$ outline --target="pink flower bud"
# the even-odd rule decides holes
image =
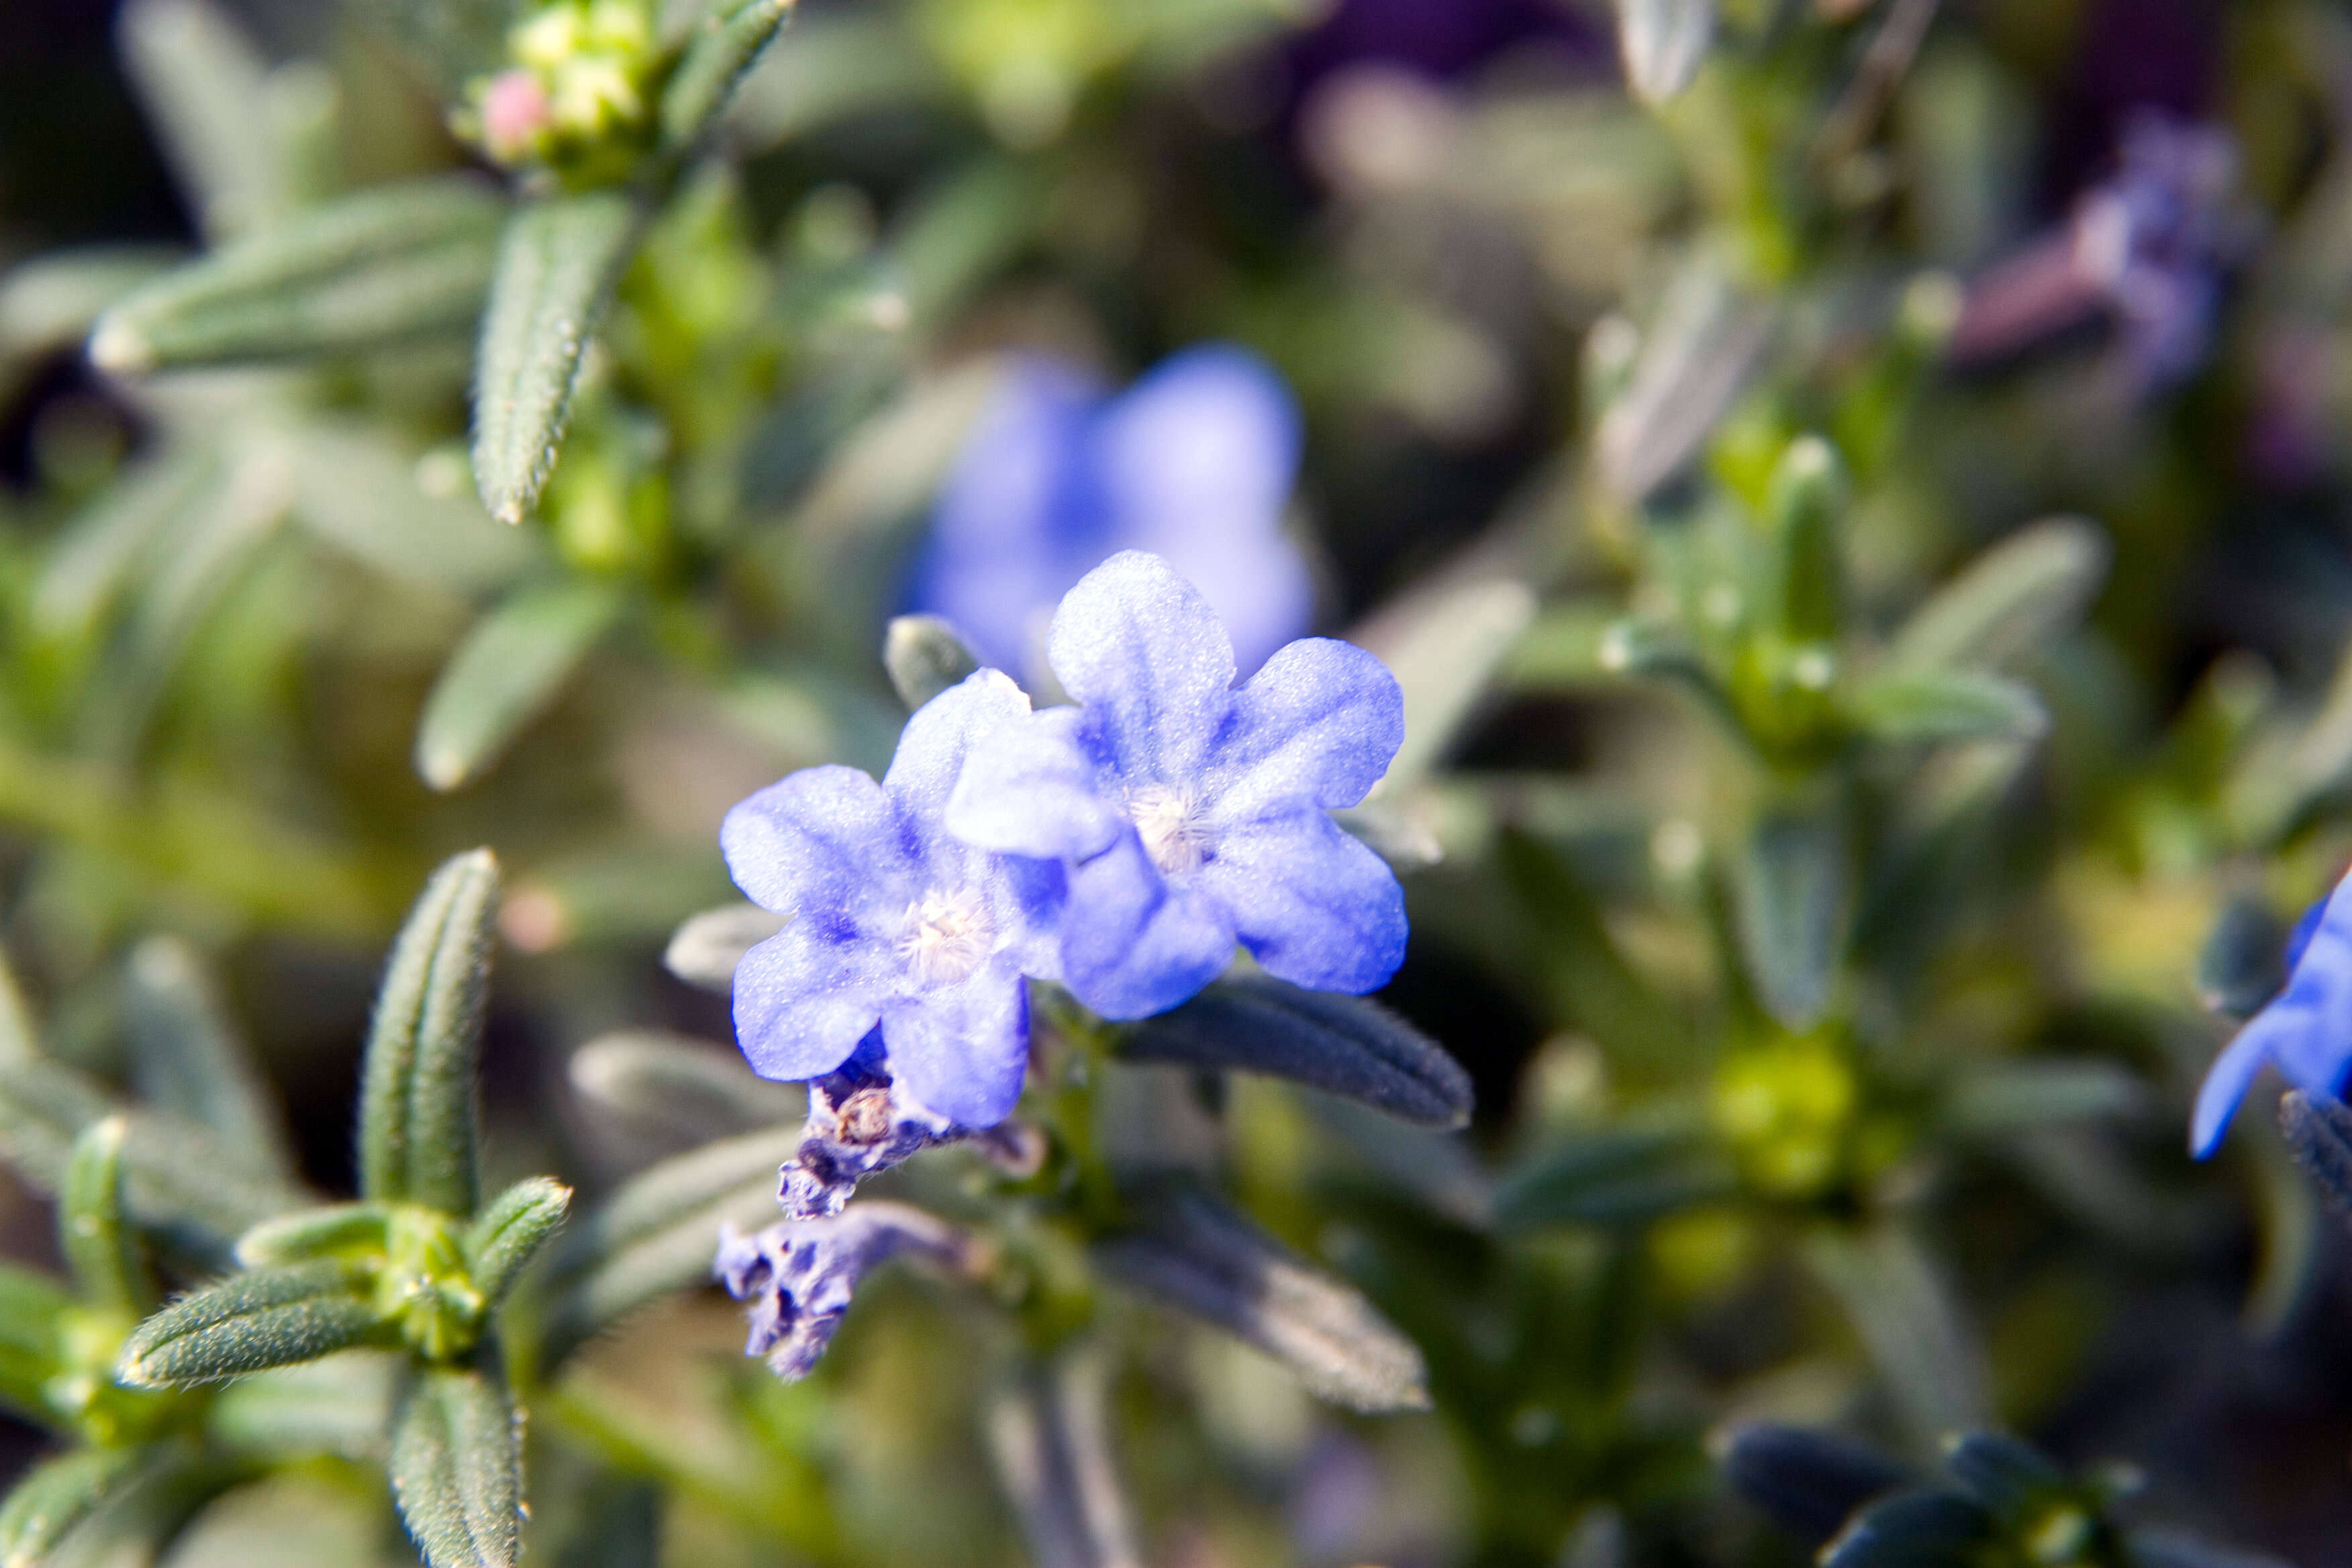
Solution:
[[[485,91],[481,106],[482,141],[490,158],[501,163],[515,163],[533,153],[551,123],[551,110],[548,95],[536,76],[528,70],[511,69],[496,76]]]

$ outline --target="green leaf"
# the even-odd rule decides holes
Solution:
[[[240,1377],[216,1394],[206,1422],[207,1435],[231,1451],[271,1457],[305,1458],[325,1453],[381,1464],[385,1459],[395,1388],[406,1371],[406,1355],[377,1350],[356,1350]]]
[[[658,112],[662,147],[672,152],[686,152],[698,142],[727,106],[742,79],[792,14],[794,0],[742,0],[727,8],[716,8],[699,23],[662,92]]]
[[[570,1060],[568,1074],[573,1089],[599,1119],[635,1140],[672,1152],[764,1128],[799,1124],[806,1110],[803,1089],[757,1078],[733,1048],[660,1031],[632,1030],[604,1037],[580,1048]]]
[[[18,1266],[0,1263],[0,1399],[30,1423],[48,1423],[58,1417],[47,1398],[48,1385],[61,1370],[59,1330],[77,1303],[61,1284],[47,1275]]]
[[[1690,1129],[1682,1127],[1625,1127],[1595,1131],[1547,1145],[1505,1177],[1495,1194],[1495,1219],[1505,1229],[1522,1229],[1568,1222],[1605,1225],[1642,1224],[1731,1194],[1737,1187],[1735,1173]]]
[[[1890,1224],[1864,1231],[1824,1225],[1809,1236],[1800,1254],[1844,1310],[1911,1434],[1924,1447],[1952,1431],[1982,1425],[1984,1370],[1955,1303],[1933,1262],[1913,1237]]]
[[[749,949],[782,931],[785,918],[747,902],[739,902],[696,914],[679,926],[665,950],[664,963],[672,974],[690,984],[723,995],[730,994],[734,971]]]
[[[796,1152],[802,1138],[798,1128],[773,1128],[716,1142],[655,1165],[635,1177],[564,1235],[541,1294],[539,1361],[544,1375],[595,1333],[658,1297],[708,1280],[720,1223],[730,1221],[751,1230],[774,1218],[778,1167]]]
[[[405,582],[463,595],[506,584],[521,573],[533,558],[532,539],[489,519],[468,486],[449,493],[428,493],[420,480],[421,467],[415,458],[362,424],[305,420],[290,445],[297,521],[316,537],[375,570]]]
[[[157,458],[138,462],[120,481],[109,486],[70,519],[41,569],[33,591],[31,619],[45,637],[75,640],[89,636],[119,599],[140,561],[163,539],[184,530],[184,519],[215,502],[226,468],[218,451],[198,443],[184,443]]]
[[[116,1108],[102,1086],[79,1070],[35,1056],[0,1057],[0,1154],[35,1183],[52,1193],[60,1189],[73,1143],[84,1128],[112,1113]]]
[[[2106,575],[2111,552],[2103,532],[2086,520],[2063,517],[2032,523],[1983,553],[1927,601],[1900,629],[1888,653],[1889,668],[2006,668],[2039,655],[2078,622]]]
[[[1959,1072],[1948,1086],[1941,1110],[1943,1123],[1958,1135],[1984,1138],[2010,1136],[2084,1121],[2129,1118],[2147,1111],[2152,1099],[2148,1087],[2123,1066],[2105,1061],[2041,1058],[1995,1063]]]
[[[991,155],[980,157],[916,191],[891,240],[889,253],[905,284],[910,319],[914,323],[936,322],[1017,258],[1034,232],[1045,202],[1047,189],[1036,172],[1019,160]]]
[[[234,1257],[242,1268],[256,1268],[334,1258],[359,1260],[382,1254],[386,1247],[392,1211],[383,1204],[363,1201],[320,1205],[270,1218],[247,1230],[236,1241]]]
[[[1896,668],[1868,680],[1853,697],[1849,710],[1853,721],[1874,740],[1892,743],[1991,739],[2034,740],[2048,732],[2050,717],[2039,695],[2020,682],[1984,671],[1962,668]]]
[[[515,11],[509,0],[347,0],[347,5],[377,28],[427,76],[443,99],[457,100],[472,79],[492,73],[507,62],[508,30]]]
[[[206,233],[216,238],[249,230],[282,214],[291,203],[288,164],[262,106],[268,92],[268,67],[254,43],[223,9],[204,0],[138,0],[123,8],[117,32],[125,68],[159,133],[167,159]]]
[[[555,583],[521,590],[477,623],[446,664],[426,703],[416,738],[415,764],[419,774],[436,790],[456,790],[488,768],[529,722],[552,703],[562,688],[617,617],[624,601],[617,586],[593,579]]]
[[[1133,1510],[1123,1488],[1110,1436],[1115,1425],[1107,1407],[1108,1358],[1098,1347],[1083,1344],[1059,1352],[1052,1366],[1023,1367],[1001,1387],[988,1413],[987,1430],[999,1482],[1014,1509],[1034,1563],[1077,1568],[1127,1568],[1145,1561],[1134,1539]]]
[[[642,227],[642,215],[627,196],[603,192],[555,197],[524,206],[509,220],[500,245],[476,360],[473,466],[483,503],[501,521],[518,522],[531,510],[556,462],[583,358],[601,322]]]
[[[432,1568],[508,1568],[520,1553],[522,1503],[520,1424],[503,1390],[478,1370],[431,1369],[410,1384],[395,1415],[390,1468],[394,1489],[404,1520]]]
[[[1095,1244],[1090,1254],[1105,1274],[1119,1283],[1223,1328],[1286,1365],[1318,1396],[1364,1413],[1427,1408],[1422,1353],[1359,1292],[1298,1257],[1223,1202],[1190,1185],[1176,1185],[1145,1196],[1137,1205],[1141,1220],[1136,1228]]]
[[[1504,661],[1535,616],[1536,597],[1525,584],[1507,578],[1450,585],[1395,606],[1359,631],[1360,641],[1384,659],[1403,690],[1405,739],[1373,795],[1391,798],[1412,788],[1435,768],[1476,710]]]
[[[1779,461],[1770,482],[1764,520],[1773,543],[1772,607],[1775,628],[1792,644],[1835,644],[1843,622],[1843,564],[1838,527],[1846,503],[1846,479],[1835,449],[1818,436],[1806,436],[1790,442]]]
[[[1390,1011],[1362,998],[1310,991],[1264,975],[1213,984],[1190,1002],[1139,1025],[1122,1037],[1118,1049],[1129,1059],[1269,1074],[1360,1101],[1406,1121],[1449,1129],[1466,1124],[1474,1099],[1468,1076],[1442,1047]]]
[[[1625,391],[1609,405],[1594,430],[1595,460],[1603,483],[1625,506],[1638,506],[1681,471],[1701,449],[1763,355],[1774,321],[1769,306],[1738,289],[1722,264],[1703,256],[1684,266],[1667,285],[1653,321],[1644,331]]]
[[[131,1386],[156,1386],[216,1381],[268,1368],[304,1362],[383,1338],[376,1311],[365,1293],[371,1281],[367,1267],[347,1259],[321,1260],[237,1274],[174,1300],[139,1326],[125,1343],[117,1369],[118,1380]]]
[[[144,1103],[209,1131],[245,1173],[267,1183],[291,1184],[295,1179],[293,1157],[285,1142],[282,1118],[267,1085],[252,1064],[249,1048],[235,1031],[213,981],[191,946],[175,937],[149,938],[134,951],[128,967],[127,1006],[131,1079]]]
[[[23,1476],[0,1507],[0,1568],[46,1568],[61,1542],[74,1528],[111,1502],[140,1472],[150,1456],[141,1447],[84,1447],[39,1464]]]
[[[1947,1489],[1908,1489],[1873,1503],[1856,1514],[1818,1556],[1822,1568],[1968,1568],[1992,1556],[1999,1546],[1999,1533],[1991,1515],[1968,1497]]]
[[[85,1304],[134,1316],[150,1310],[155,1299],[155,1288],[135,1234],[125,1221],[122,1190],[123,1149],[129,1124],[121,1115],[111,1115],[90,1124],[79,1134],[71,1150],[59,1197],[58,1219],[60,1246]]]
[[[299,215],[142,285],[102,315],[90,340],[90,358],[100,368],[133,374],[182,366],[289,359],[372,348],[426,335],[464,331],[479,317],[488,288],[505,204],[493,190],[473,178],[454,175],[366,192]]]
[[[36,257],[0,274],[0,391],[6,391],[15,368],[32,359],[84,340],[99,316],[130,290],[180,259],[178,251],[154,246],[90,246]]]
[[[493,1307],[507,1294],[521,1271],[564,1222],[572,1196],[572,1190],[547,1177],[533,1177],[513,1184],[488,1204],[461,1240],[464,1255],[473,1282]]]
[[[394,945],[377,1002],[365,1057],[361,1118],[361,1187],[365,1197],[418,1204],[460,1216],[471,1215],[477,1202],[475,1076],[489,968],[489,940],[499,882],[497,861],[487,848],[454,857],[436,871]]]
[[[888,623],[882,659],[894,689],[910,711],[921,708],[938,694],[962,681],[980,668],[980,662],[950,624],[939,617],[926,615],[896,616]]]
[[[1829,1005],[1841,958],[1850,893],[1844,837],[1834,802],[1767,812],[1757,823],[1745,846],[1733,889],[1741,951],[1763,1006],[1782,1026],[1801,1032],[1818,1022]]]
[[[2248,1019],[2282,989],[2287,977],[2284,956],[2288,931],[2259,893],[2240,889],[2224,905],[2200,952],[2195,980],[2200,1001],[2210,1010],[2235,1020]]]

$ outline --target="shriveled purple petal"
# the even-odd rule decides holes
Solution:
[[[789,1381],[806,1375],[830,1343],[864,1275],[898,1255],[924,1256],[951,1267],[969,1267],[973,1245],[961,1233],[922,1211],[900,1204],[871,1201],[828,1218],[781,1221],[748,1237],[729,1222],[722,1225],[713,1273],[731,1296],[749,1304],[746,1355],[763,1355],[775,1373]]]
[[[1156,556],[1130,550],[1112,556],[1072,588],[1054,617],[1048,643],[1049,661],[1066,693],[1095,710],[1102,735],[1130,780],[1179,779],[1195,773],[1230,708],[1235,668],[1231,641],[1202,595]]]
[[[1230,910],[1241,941],[1270,974],[1303,987],[1361,994],[1387,984],[1403,959],[1408,930],[1402,887],[1384,861],[1320,811],[1303,805],[1220,833],[1216,854],[1198,873],[1202,890]]]
[[[1097,762],[1085,742],[1090,716],[1082,709],[1066,706],[1049,709],[998,729],[973,749],[949,802],[945,820],[950,831],[969,844],[995,852],[1037,858],[1083,859],[1102,852],[1125,826],[1125,819],[1104,793]]]
[[[1395,678],[1375,655],[1341,640],[1301,639],[1282,648],[1235,693],[1229,727],[1212,753],[1218,811],[1236,816],[1251,814],[1279,801],[1302,798],[1327,811],[1357,805],[1384,773],[1403,739],[1403,694]]]
[[[878,1027],[860,1040],[857,1049],[835,1069],[810,1081],[808,1112],[801,1143],[793,1160],[780,1169],[778,1202],[789,1219],[820,1218],[840,1213],[863,1178],[902,1163],[926,1148],[965,1136],[968,1131],[893,1083]]]
[[[1079,1001],[1106,1018],[1124,1021],[1150,1016],[1189,999],[1227,967],[1234,955],[1235,933],[1231,917],[1195,888],[1170,883],[1151,862],[1130,829],[1102,854],[1069,870],[1070,899],[1062,943],[1064,983]]]
[[[867,943],[844,940],[834,914],[820,910],[801,914],[776,935],[752,947],[737,966],[732,982],[732,1012],[739,1044],[751,1068],[761,1076],[782,1081],[801,1080],[839,1068],[877,1020],[893,975],[887,954]]]
[[[1001,960],[986,964],[961,984],[896,1000],[884,1009],[882,1029],[895,1084],[921,1104],[970,1130],[988,1129],[1003,1121],[1018,1100],[1028,1058],[1029,1022],[1025,986],[1015,965]]]
[[[1029,700],[1011,679],[997,669],[982,668],[926,703],[906,724],[881,788],[907,816],[919,823],[935,824],[946,807],[971,749],[992,732],[1029,715]]]
[[[720,828],[721,853],[737,885],[752,901],[779,913],[792,914],[809,908],[839,908],[876,876],[877,848],[891,842],[890,811],[881,785],[862,771],[838,764],[803,769],[744,799],[728,812]]]

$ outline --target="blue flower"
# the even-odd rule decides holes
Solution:
[[[1078,706],[1054,707],[1003,726],[975,745],[947,809],[950,830],[984,849],[1062,861],[1069,878],[1060,947],[1063,983],[1087,1006],[1114,1020],[1144,1017],[1183,1002],[1229,964],[1237,937],[1272,975],[1308,987],[1361,994],[1385,984],[1402,960],[1407,933],[1402,889],[1386,865],[1327,815],[1358,802],[1384,773],[1402,738],[1402,697],[1393,676],[1368,651],[1320,637],[1290,642],[1237,689],[1234,649],[1203,596],[1158,557],[1130,551],[1112,557],[1071,590],[1053,619],[1047,646],[1053,671]]]
[[[2202,1160],[2213,1152],[2228,1122],[2265,1064],[2274,1065],[2297,1088],[2338,1096],[2352,1065],[2352,876],[2347,876],[2324,902],[2314,906],[2298,922],[2288,944],[2289,976],[2283,991],[2250,1020],[2210,1066],[2196,1101],[2189,1141],[2192,1155]]]
[[[763,1355],[778,1376],[793,1381],[806,1375],[829,1345],[865,1273],[902,1253],[924,1257],[952,1267],[971,1268],[973,1246],[966,1237],[919,1209],[889,1202],[869,1202],[833,1217],[782,1221],[747,1237],[730,1222],[723,1222],[713,1272],[731,1296],[750,1304],[746,1355]]]
[[[1003,1119],[1018,1098],[1027,1054],[1028,1019],[1024,974],[1054,977],[1053,929],[1061,891],[1058,868],[984,852],[945,833],[940,817],[971,746],[991,731],[1027,715],[1028,700],[1002,672],[982,670],[927,703],[908,723],[884,781],[837,764],[802,770],[732,807],[721,826],[721,847],[734,881],[755,903],[789,918],[782,930],[745,954],[733,977],[733,1013],[739,1042],[754,1069],[773,1079],[806,1079],[835,1071],[877,1027],[894,1095],[962,1128],[986,1128]]]
[[[1313,595],[1304,561],[1280,528],[1299,461],[1300,419],[1286,387],[1265,362],[1240,348],[1209,345],[1171,355],[1119,397],[1108,398],[1077,369],[1040,356],[1014,361],[950,473],[934,511],[931,542],[913,583],[908,607],[950,620],[988,665],[1032,674],[1054,605],[1088,570],[1120,549],[1148,549],[1168,559],[1200,588],[1233,638],[1244,669],[1255,669],[1281,644],[1306,632]]]

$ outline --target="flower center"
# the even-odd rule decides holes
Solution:
[[[1175,786],[1154,784],[1129,791],[1127,801],[1129,815],[1150,859],[1166,875],[1186,874],[1198,869],[1204,858],[1204,835],[1194,816],[1194,804],[1187,794]]]
[[[964,981],[979,967],[990,952],[995,933],[983,900],[973,889],[932,890],[908,907],[900,950],[919,982],[927,985],[951,985]]]

